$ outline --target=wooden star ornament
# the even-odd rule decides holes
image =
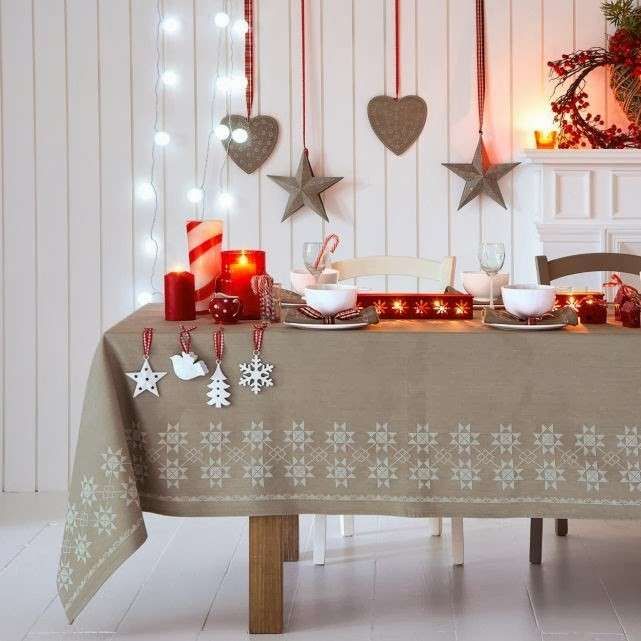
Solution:
[[[341,180],[343,177],[324,177],[314,176],[309,160],[307,150],[304,150],[300,159],[297,171],[295,176],[279,176],[269,175],[270,178],[289,193],[289,198],[281,222],[285,221],[305,205],[326,221],[329,220],[320,194]]]
[[[496,164],[490,164],[481,134],[471,163],[443,163],[449,170],[465,180],[465,184],[458,207],[458,211],[478,196],[484,193],[505,209],[507,208],[497,181],[507,174],[520,164],[519,162]]]

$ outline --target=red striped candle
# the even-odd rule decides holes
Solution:
[[[223,220],[209,219],[207,220],[187,220],[186,224],[190,269],[195,278],[196,313],[207,313],[210,299],[215,292],[216,281],[221,271],[221,256],[223,233]]]

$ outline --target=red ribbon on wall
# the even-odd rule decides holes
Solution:
[[[476,47],[477,69],[477,90],[478,106],[479,128],[479,133],[483,134],[483,128],[484,110],[486,87],[485,52],[485,19],[484,0],[476,0]]]
[[[245,76],[247,80],[246,95],[247,119],[251,118],[254,93],[254,37],[253,0],[245,0],[244,5],[244,13],[245,19],[249,26],[248,31],[245,36]]]

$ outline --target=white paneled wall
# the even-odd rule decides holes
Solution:
[[[0,0],[1,94],[0,160],[1,344],[1,476],[3,490],[57,489],[66,487],[89,364],[101,331],[133,310],[138,293],[149,289],[152,259],[144,249],[153,209],[135,198],[135,185],[148,177],[154,112],[155,14],[157,0]],[[530,199],[525,172],[519,169],[501,183],[510,209],[506,212],[487,200],[473,202],[460,213],[456,209],[462,186],[440,163],[470,160],[477,140],[473,0],[401,0],[402,93],[417,92],[428,101],[428,122],[419,142],[400,158],[386,152],[371,131],[365,114],[368,99],[393,87],[393,0],[308,0],[308,144],[316,171],[346,177],[325,195],[330,224],[307,212],[279,223],[287,195],[266,176],[294,171],[301,152],[300,55],[300,10],[298,0],[256,0],[258,69],[256,108],[279,119],[280,143],[268,163],[249,177],[232,165],[221,174],[222,148],[213,147],[207,179],[211,204],[220,178],[236,194],[236,205],[226,217],[226,246],[261,246],[268,251],[269,271],[285,283],[291,266],[301,266],[301,243],[333,230],[341,235],[340,257],[386,253],[439,257],[455,253],[461,269],[475,268],[479,240],[502,239],[509,247],[508,268],[523,279],[532,273]],[[597,0],[486,0],[489,80],[485,139],[495,159],[507,161],[531,143],[531,132],[549,100],[545,61],[577,46],[604,45],[605,27]],[[164,11],[180,18],[182,29],[162,45],[162,63],[180,73],[180,85],[160,98],[160,120],[174,142],[160,154],[156,173],[161,188],[157,228],[162,251],[155,286],[167,266],[185,262],[184,219],[198,212],[185,199],[186,190],[200,181],[206,150],[212,82],[217,67],[220,35],[211,20],[223,0],[159,0]],[[589,81],[594,101],[610,120],[621,117],[601,75]],[[388,278],[389,288],[417,288],[412,278]],[[238,42],[233,55],[240,71],[242,44]],[[242,0],[232,0],[236,17],[241,16]],[[242,111],[242,96],[234,98],[234,111]],[[206,215],[220,217],[213,204],[207,206]],[[374,279],[370,285],[384,287],[386,282]],[[223,114],[220,99],[214,113]]]

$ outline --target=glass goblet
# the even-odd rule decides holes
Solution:
[[[505,247],[503,243],[497,242],[491,242],[487,243],[482,243],[480,247],[478,256],[481,269],[486,273],[490,281],[490,308],[494,309],[494,294],[493,287],[495,275],[500,271],[504,264],[505,258]]]

